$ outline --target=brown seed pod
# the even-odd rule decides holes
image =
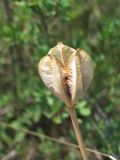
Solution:
[[[74,106],[75,104],[78,100],[83,94],[89,86],[91,82],[93,75],[94,72],[93,65],[92,61],[90,57],[84,50],[78,49],[76,50],[59,42],[58,44],[49,51],[47,56],[43,57],[40,61],[38,67],[40,76],[45,84],[51,91],[51,92],[63,101],[68,106]]]

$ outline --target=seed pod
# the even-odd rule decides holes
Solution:
[[[73,107],[78,100],[83,94],[89,86],[91,82],[94,73],[93,66],[90,56],[83,50],[79,49],[76,50],[59,42],[58,44],[49,51],[47,56],[43,57],[40,61],[38,67],[40,76],[45,84],[52,92],[55,95],[63,101],[66,105],[70,107],[71,106]]]

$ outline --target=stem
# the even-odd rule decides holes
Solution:
[[[77,119],[74,107],[68,107],[72,122],[74,129],[77,139],[79,146],[79,147],[83,160],[88,160],[88,156],[84,146],[84,144],[81,132],[80,131],[80,130]]]

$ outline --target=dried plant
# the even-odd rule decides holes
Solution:
[[[59,42],[58,44],[49,51],[47,56],[43,57],[40,61],[38,67],[40,76],[45,84],[51,91],[51,92],[63,101],[66,105],[70,114],[73,125],[78,142],[81,154],[83,158],[83,160],[88,160],[88,155],[86,152],[83,141],[82,137],[77,120],[75,112],[75,104],[87,89],[89,86],[93,77],[94,70],[92,61],[90,57],[84,50],[78,49],[76,50]]]

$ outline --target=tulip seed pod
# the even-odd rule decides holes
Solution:
[[[84,91],[86,91],[90,84],[94,73],[92,60],[91,59],[89,55],[83,50],[79,49],[76,50],[59,42],[58,44],[49,51],[47,56],[43,57],[40,61],[38,67],[40,76],[45,84],[51,91],[51,92],[59,98],[69,107],[73,107],[81,96],[83,95]]]

